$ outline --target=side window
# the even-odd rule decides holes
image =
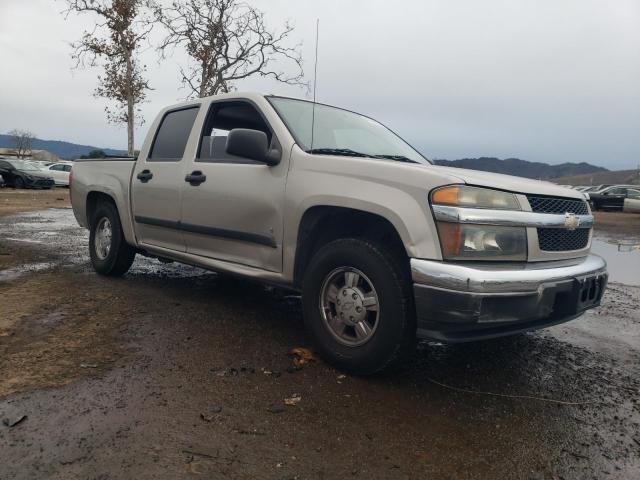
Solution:
[[[276,141],[268,125],[258,111],[248,102],[221,102],[212,104],[207,117],[200,141],[200,145],[196,162],[223,163],[260,163],[248,159],[226,154],[226,141],[229,133],[232,129],[239,128],[252,129],[262,131],[267,135],[269,142]]]
[[[61,171],[63,171],[65,166],[58,164],[50,167],[50,170]]]
[[[0,161],[0,169],[9,170],[10,168],[10,164],[7,163],[9,162]]]
[[[622,195],[626,194],[626,188],[614,188],[608,191],[608,193],[612,195]]]
[[[636,199],[640,199],[640,190],[632,189],[628,189],[627,192],[626,197],[629,198]]]
[[[64,171],[67,172],[71,172],[72,168],[72,165],[64,165]]]
[[[156,161],[179,162],[183,157],[185,148],[195,120],[199,107],[198,106],[172,111],[166,113],[160,125],[152,146],[148,161]]]

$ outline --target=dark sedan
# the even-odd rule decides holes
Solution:
[[[618,185],[605,188],[596,192],[589,192],[591,202],[593,210],[623,210],[624,202],[626,198],[637,198],[640,186],[632,186]]]
[[[19,160],[14,160],[0,159],[0,173],[6,185],[16,188],[39,188],[48,189],[54,187],[54,180],[36,166],[27,162]]]

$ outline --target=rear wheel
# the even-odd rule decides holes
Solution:
[[[23,179],[20,177],[15,177],[14,180],[14,187],[17,189],[21,189],[25,188],[25,184]]]
[[[396,255],[388,248],[359,239],[340,239],[327,244],[314,255],[306,271],[303,283],[303,306],[306,325],[312,336],[318,351],[323,358],[340,369],[357,374],[370,374],[400,366],[412,352],[415,341],[415,313],[413,307],[410,282]]]
[[[98,205],[92,217],[90,232],[90,255],[92,264],[97,273],[109,276],[120,276],[127,272],[133,262],[136,252],[125,240],[116,207],[112,203],[104,202]]]

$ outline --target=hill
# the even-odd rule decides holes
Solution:
[[[607,169],[586,163],[566,163],[555,165],[539,162],[532,162],[516,158],[500,159],[493,157],[481,157],[479,158],[467,158],[456,160],[450,160],[438,159],[433,161],[439,165],[485,171],[518,176],[535,179],[546,180],[561,177],[600,172],[607,172]]]
[[[565,185],[584,185],[617,184],[640,184],[640,176],[637,170],[623,170],[619,171],[615,171],[599,172],[591,174],[576,175],[554,178],[552,182]]]
[[[102,148],[93,146],[76,144],[68,142],[55,140],[50,140],[34,139],[32,143],[32,148],[38,150],[46,150],[54,154],[63,159],[75,159],[87,154],[93,150],[102,150],[108,155],[126,155],[125,151],[106,148]],[[9,135],[0,134],[0,147],[5,147],[10,148],[14,146]]]

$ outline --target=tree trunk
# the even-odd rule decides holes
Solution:
[[[202,67],[202,71],[201,78],[198,95],[199,98],[202,98],[206,96],[206,86],[208,81],[207,74],[207,68],[206,63],[203,62]]]
[[[134,101],[132,89],[132,81],[133,71],[131,57],[131,51],[127,52],[126,65],[126,85],[127,107],[127,124],[128,146],[128,156],[134,157],[134,128],[135,124],[134,111]]]

